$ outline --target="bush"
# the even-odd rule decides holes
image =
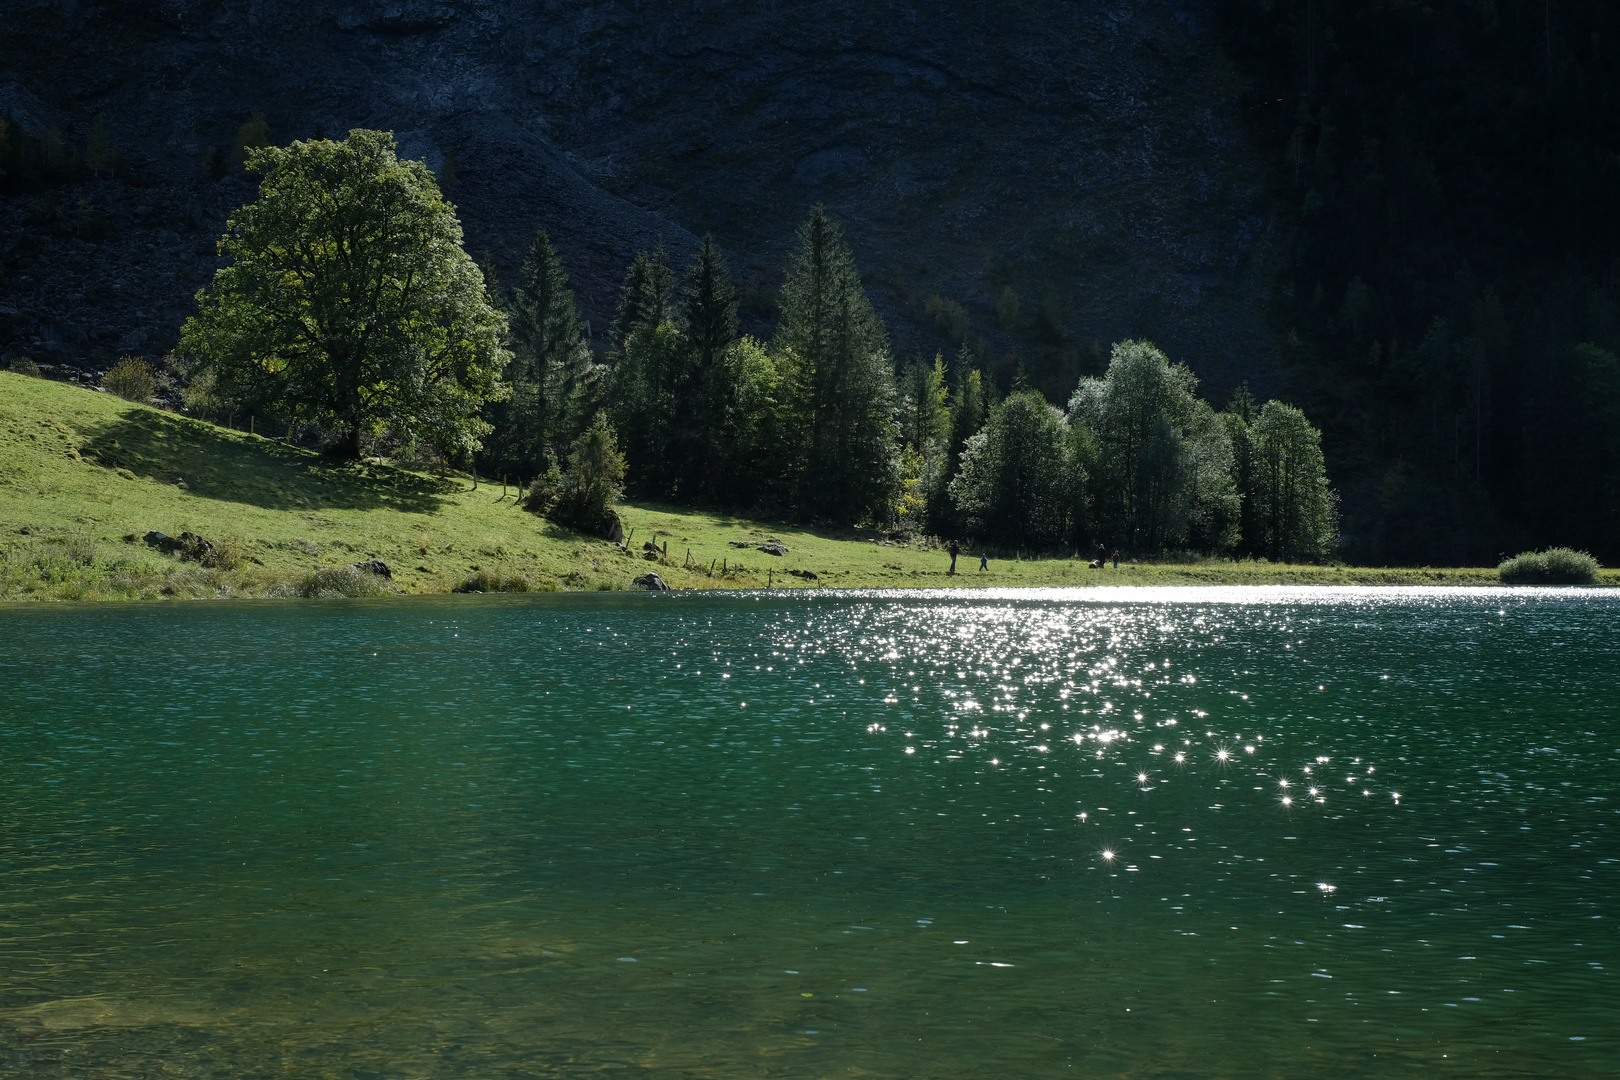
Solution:
[[[142,359],[135,357],[125,357],[106,371],[101,378],[101,387],[127,400],[146,403],[156,392],[156,371]]]
[[[523,574],[506,574],[479,570],[452,591],[461,593],[530,592],[544,592],[559,591],[556,582],[548,577],[534,577]]]
[[[598,415],[594,422],[575,442],[554,503],[549,512],[552,520],[581,532],[617,541],[622,535],[622,525],[613,507],[622,494],[626,460],[619,450],[614,430],[604,416]]]
[[[374,597],[390,595],[391,591],[386,580],[378,575],[351,567],[321,567],[294,584],[290,590],[290,595],[308,598]]]
[[[41,372],[38,366],[32,358],[25,356],[19,356],[12,359],[9,366],[10,371],[17,374],[36,378],[40,377]]]
[[[1551,548],[1541,552],[1524,552],[1502,562],[1498,568],[1499,579],[1506,584],[1558,584],[1591,585],[1597,582],[1599,563],[1590,554],[1566,548]]]

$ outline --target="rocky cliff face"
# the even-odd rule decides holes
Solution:
[[[1241,377],[1267,388],[1274,380],[1274,348],[1263,318],[1273,231],[1257,155],[1243,142],[1236,78],[1219,52],[1203,0],[1021,0],[876,4],[834,0],[727,0],[706,4],[613,0],[601,2],[169,0],[157,3],[6,0],[0,7],[0,102],[26,130],[58,129],[70,151],[101,116],[127,170],[0,202],[0,350],[97,368],[124,352],[161,354],[214,266],[213,247],[226,213],[253,194],[239,168],[215,182],[203,166],[211,147],[227,154],[240,123],[262,110],[274,142],[366,126],[396,131],[403,152],[449,172],[470,248],[510,277],[537,226],[551,230],[597,329],[610,317],[619,276],[633,252],[663,235],[678,261],[704,231],[725,245],[747,287],[754,329],[768,327],[770,295],[797,222],[820,200],[844,223],[900,350],[931,354],[964,326],[999,358],[1030,357],[1054,397],[1097,357],[1090,344],[1148,335],[1194,366],[1217,395]],[[1019,318],[1008,319],[1007,286],[1018,299]]]

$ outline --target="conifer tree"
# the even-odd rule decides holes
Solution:
[[[609,332],[609,354],[615,361],[627,342],[638,330],[662,325],[669,320],[671,313],[671,296],[674,282],[663,241],[661,236],[652,252],[638,252],[627,271],[614,320]]]
[[[968,363],[968,357],[964,352],[956,368],[956,385],[950,400],[948,433],[940,467],[934,475],[928,497],[930,526],[937,535],[957,535],[967,526],[949,494],[949,486],[961,468],[962,455],[970,438],[981,430],[988,412],[982,373]]]
[[[798,243],[781,294],[782,319],[778,329],[777,347],[792,354],[794,373],[794,410],[803,467],[798,478],[800,512],[841,522],[886,515],[898,480],[898,429],[893,416],[894,383],[887,334],[863,290],[853,256],[838,227],[818,204],[798,232]]]
[[[679,494],[705,501],[734,501],[739,493],[732,490],[733,464],[736,451],[743,370],[733,351],[737,335],[737,296],[731,282],[729,266],[708,235],[688,271],[682,307],[688,354],[687,377],[676,390],[675,440],[670,450],[676,461]]]
[[[591,362],[567,276],[558,253],[543,228],[536,235],[520,271],[520,280],[511,298],[509,315],[514,349],[513,398],[498,409],[494,418],[503,461],[521,473],[535,475],[557,461],[583,428],[592,403],[584,399]]]

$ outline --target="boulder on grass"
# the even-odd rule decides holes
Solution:
[[[633,584],[648,591],[670,591],[670,586],[656,573],[650,572],[634,579]]]
[[[391,581],[392,577],[391,570],[386,563],[379,559],[351,564],[351,568],[360,571],[368,572]]]
[[[759,545],[758,550],[766,554],[780,557],[785,556],[789,553],[789,549],[779,542],[773,541],[765,544]]]

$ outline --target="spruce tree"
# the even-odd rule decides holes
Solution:
[[[612,368],[610,391],[613,420],[629,463],[629,486],[640,495],[667,498],[673,487],[669,449],[677,385],[682,381],[687,353],[683,336],[673,323],[671,301],[673,279],[661,237],[652,252],[638,252],[627,270],[608,344]]]
[[[545,230],[541,228],[536,235],[520,271],[520,279],[510,303],[511,332],[516,355],[515,394],[505,413],[512,436],[508,442],[520,472],[538,473],[561,455],[561,448],[569,446],[583,428],[584,415],[590,403],[581,400],[591,363],[566,272]]]
[[[705,501],[735,501],[740,492],[733,491],[732,483],[742,371],[733,349],[737,334],[737,296],[731,282],[729,266],[707,235],[689,270],[682,305],[689,362],[685,379],[676,392],[675,440],[670,452],[675,455],[679,494],[687,498]]]
[[[948,434],[940,467],[935,473],[929,493],[929,527],[938,535],[957,535],[965,529],[966,523],[949,494],[949,485],[959,472],[968,440],[982,429],[988,412],[982,373],[970,364],[965,353],[960,359],[956,372],[956,385],[950,401]]]
[[[791,353],[796,385],[794,406],[800,443],[799,505],[802,513],[846,523],[868,517],[885,518],[898,481],[898,429],[893,416],[894,383],[887,334],[863,290],[852,253],[841,232],[819,204],[798,231],[798,244],[781,292],[782,319],[778,328],[777,347]]]
[[[670,320],[670,304],[674,281],[661,236],[652,252],[638,252],[627,271],[614,320],[609,332],[609,355],[616,360],[628,341],[638,330],[662,325]]]

